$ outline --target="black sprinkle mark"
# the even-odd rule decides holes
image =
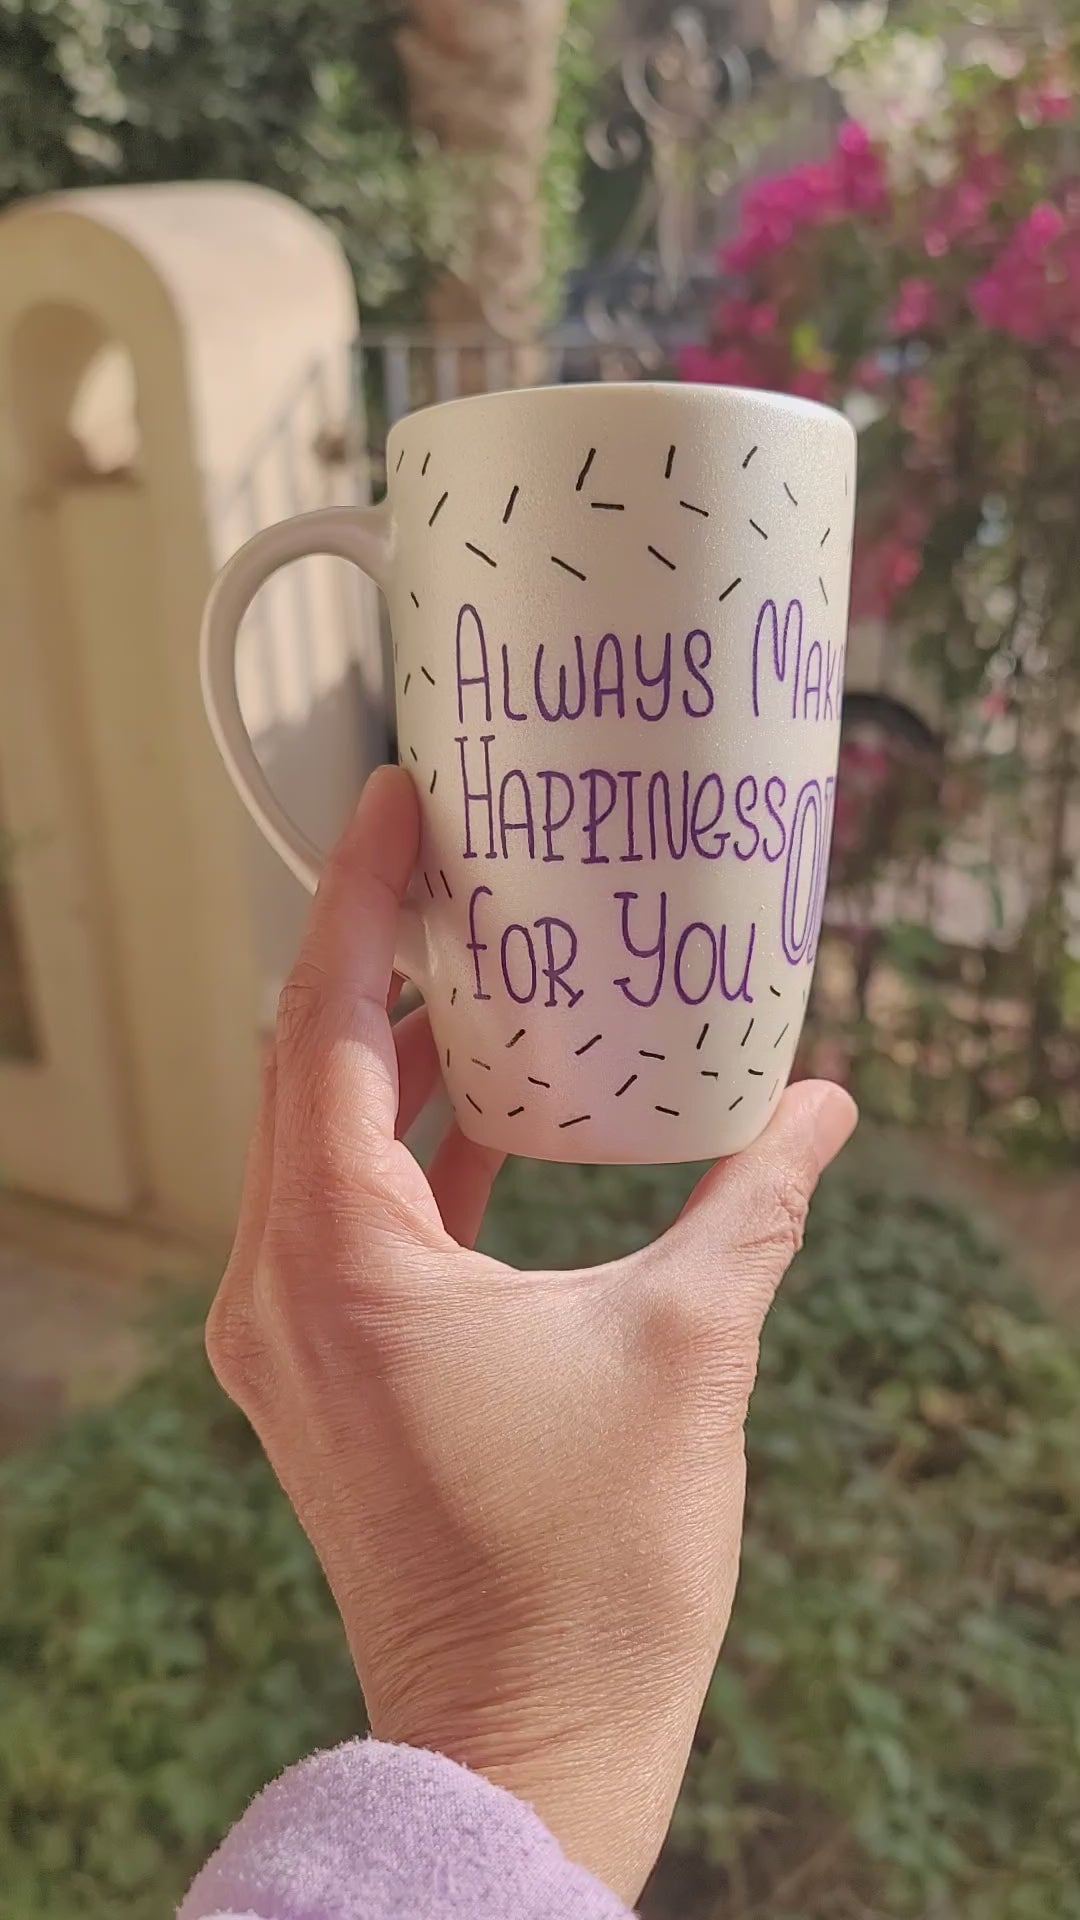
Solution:
[[[508,523],[514,509],[520,490],[519,486],[515,484],[512,489],[510,494],[502,517],[504,525]]]
[[[754,1018],[752,1017],[744,1034],[740,1043],[740,1047],[745,1047],[753,1030],[755,1022]]]
[[[587,1052],[604,1037],[599,1033],[575,1050],[575,1057],[579,1057]]]
[[[826,530],[820,542],[820,547],[823,548],[828,541],[831,531],[831,524]]]
[[[393,651],[395,663],[398,659],[398,644],[395,639]]]
[[[527,1076],[529,1083],[545,1089],[550,1090],[550,1083],[533,1077],[534,1076]]]
[[[702,517],[709,517],[709,510],[688,501],[684,499],[680,499],[679,504],[682,508]]]
[[[730,596],[741,583],[741,576],[736,576],[734,579],[719,597],[721,603]]]
[[[751,527],[758,533],[760,537],[767,541],[769,536],[765,530],[751,517],[750,522]]]
[[[407,695],[412,676],[411,672],[406,675],[406,677],[403,688],[403,697]]]
[[[481,1068],[486,1071],[491,1071],[490,1064],[476,1057],[472,1057],[472,1064]]]
[[[414,591],[410,591],[410,597],[415,608],[419,611],[420,605],[418,597]]]
[[[429,526],[432,526],[445,504],[448,497],[448,492],[444,491],[435,506],[429,520]]]
[[[593,501],[590,503],[592,510],[611,511],[625,511],[625,503],[606,501]]]
[[[430,896],[433,900],[435,896],[433,887],[427,872],[425,870],[423,877]]]
[[[434,678],[426,666],[422,666],[421,671],[422,675],[433,688],[436,684]]]
[[[783,484],[784,490],[790,502],[797,508],[799,503],[796,497],[790,488],[786,480]]]
[[[478,1113],[482,1114],[483,1110],[471,1094],[466,1093],[466,1098],[469,1103]]]
[[[784,1027],[775,1039],[773,1044],[774,1048],[778,1047],[788,1031],[790,1026],[790,1021]]]
[[[590,1119],[591,1114],[582,1114],[566,1121],[558,1123],[560,1130],[575,1126]]]
[[[584,582],[586,579],[586,574],[559,557],[553,554],[550,557],[553,563],[565,571]]]
[[[508,1110],[507,1117],[516,1117],[525,1111],[524,1106],[520,1105],[512,1110]]]
[[[447,1048],[445,1058],[447,1071],[449,1070],[451,1063],[451,1052],[450,1048]]]
[[[430,451],[428,451],[425,456],[421,470],[421,477],[425,476],[429,465],[431,456]]]
[[[434,769],[429,787],[429,795],[433,795],[435,790],[438,776],[438,769]]]
[[[676,570],[676,563],[671,560],[651,544],[649,544],[647,550],[671,571]]]
[[[450,886],[444,871],[440,869],[439,871],[441,880],[448,899],[453,900],[453,895]]]
[[[747,468],[758,450],[758,446],[756,443],[750,450],[743,460],[742,465],[744,470]]]
[[[733,1111],[742,1103],[744,1096],[740,1095],[731,1103],[728,1110]]]
[[[630,1076],[615,1092],[615,1098],[621,1097],[637,1080],[639,1076],[635,1073]]]
[[[708,1034],[710,1023],[706,1022],[701,1031],[696,1043],[695,1050],[699,1052]]]
[[[774,1084],[768,1096],[770,1100],[774,1097],[780,1086],[780,1082],[778,1078],[774,1083]]]
[[[715,1079],[719,1079],[720,1075],[718,1070],[700,1070],[701,1076]]]
[[[821,591],[827,607],[829,605],[828,594],[822,577],[819,574],[818,578]]]
[[[399,472],[405,456],[405,450],[403,447],[399,453],[395,467],[395,472]]]
[[[467,540],[465,543],[466,548],[475,555],[483,560],[489,567],[496,568],[497,564],[496,560],[475,544]]]
[[[639,1057],[654,1059],[662,1061],[666,1060],[666,1055],[659,1052],[653,1052],[646,1050],[639,1050]]]
[[[782,997],[781,991],[777,989],[772,985],[769,986],[769,991],[772,996],[778,998]]]
[[[656,1105],[654,1110],[675,1117],[680,1117],[680,1110],[672,1109],[663,1105]]]
[[[764,1070],[748,1069],[748,1072],[751,1077],[764,1077]]]
[[[410,755],[414,763],[418,763],[418,756],[414,747],[410,745],[409,750]]]
[[[581,492],[583,487],[596,453],[596,448],[591,446],[575,482],[575,491]]]
[[[506,1044],[508,1049],[517,1044],[524,1035],[526,1031],[523,1027],[516,1032]]]
[[[450,1001],[451,1008],[455,1005],[458,992],[458,988],[455,986],[452,991]]]
[[[668,480],[671,476],[676,452],[676,447],[673,443],[669,448],[665,469],[664,477]]]

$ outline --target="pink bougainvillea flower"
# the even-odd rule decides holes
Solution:
[[[696,342],[681,346],[676,356],[676,364],[679,376],[683,381],[693,384],[713,384],[716,380],[714,369],[717,356],[715,351],[708,343]]]
[[[682,348],[677,357],[677,366],[681,378],[689,383],[727,385],[756,388],[770,384],[761,366],[740,346],[715,346],[692,344]]]
[[[775,334],[779,324],[779,317],[775,305],[768,301],[755,302],[744,298],[737,297],[723,300],[716,312],[716,333],[718,341],[722,343],[744,338],[759,339]]]
[[[801,366],[794,370],[783,383],[783,390],[796,396],[816,401],[824,401],[830,397],[830,372],[824,367]]]
[[[1065,214],[1051,202],[1040,202],[1033,208],[1027,218],[1016,230],[1016,238],[1023,253],[1029,258],[1033,258],[1052,242],[1058,239],[1066,230]]]
[[[931,377],[924,373],[918,372],[907,376],[902,385],[899,412],[900,423],[914,442],[915,459],[909,463],[917,466],[922,464],[926,456],[936,454],[941,441],[939,405],[937,390]]]
[[[875,350],[861,357],[854,368],[852,374],[852,384],[853,388],[872,395],[885,392],[890,383],[890,375],[880,353]]]
[[[785,172],[754,182],[743,195],[738,233],[722,250],[721,263],[729,272],[746,273],[787,246],[802,233],[853,213],[873,214],[883,210],[889,198],[883,162],[865,129],[851,120],[841,126],[831,158],[825,162],[805,162]]]
[[[922,572],[924,542],[930,526],[931,513],[927,501],[911,495],[893,509],[885,526],[871,537],[856,540],[852,585],[851,612],[853,619],[885,618],[891,613],[897,601]]]
[[[1077,110],[1077,101],[1062,77],[1056,77],[1021,92],[1018,103],[1018,112],[1022,123],[1035,126],[1065,123],[1072,119]]]
[[[975,279],[969,290],[970,306],[981,321],[1028,345],[1076,346],[1080,341],[1080,210],[1070,206],[1067,211],[1049,202],[1041,202],[1017,225],[987,272]]]
[[[951,240],[977,235],[985,224],[991,197],[988,187],[977,180],[967,179],[959,182],[951,196],[947,219],[947,225]]]
[[[848,121],[841,126],[837,138],[833,164],[835,170],[837,195],[844,212],[873,213],[883,211],[888,201],[888,190],[883,163],[865,128],[855,121]]]
[[[895,335],[908,335],[920,332],[934,323],[937,303],[934,285],[925,277],[911,276],[901,282],[893,308],[888,321],[888,330]]]

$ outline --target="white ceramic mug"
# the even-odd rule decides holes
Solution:
[[[319,511],[259,533],[223,570],[206,611],[202,660],[205,705],[226,765],[251,815],[297,877],[313,890],[320,858],[284,814],[263,777],[241,719],[233,669],[238,627],[259,585],[283,564],[316,552],[353,560],[386,594],[393,624],[399,747],[423,803],[422,853],[402,931],[401,969],[423,990],[458,1123],[474,1141],[542,1159],[628,1164],[713,1158],[744,1147],[766,1124],[787,1079],[803,1021],[821,920],[833,811],[855,491],[855,434],[840,414],[797,399],[747,391],[659,383],[511,391],[448,403],[403,419],[389,435],[387,500],[374,508]]]

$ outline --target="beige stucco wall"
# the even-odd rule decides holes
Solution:
[[[231,1221],[253,1093],[260,1024],[293,945],[304,906],[292,882],[256,842],[215,758],[198,695],[195,636],[212,570],[240,538],[284,512],[364,493],[364,476],[320,463],[314,441],[345,420],[356,312],[350,276],[338,246],[316,222],[281,198],[247,186],[114,188],[29,204],[0,219],[0,661],[9,695],[0,718],[0,784],[5,822],[25,844],[9,879],[43,1041],[35,1063],[0,1062],[0,1167],[14,1184],[106,1210],[140,1209],[195,1232],[223,1232]],[[244,637],[241,690],[260,752],[307,830],[325,840],[343,817],[381,740],[381,673],[374,598],[328,563],[314,563],[301,580],[274,583]]]

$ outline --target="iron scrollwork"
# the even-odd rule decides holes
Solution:
[[[615,243],[603,260],[577,277],[570,294],[588,334],[602,352],[622,353],[646,372],[663,362],[680,319],[691,320],[708,267],[719,205],[732,184],[731,172],[716,161],[721,117],[750,98],[761,60],[737,43],[730,11],[683,5],[655,26],[632,30],[613,60],[607,89],[617,97],[587,130],[586,151],[593,165],[606,172],[637,170],[636,193]]]

